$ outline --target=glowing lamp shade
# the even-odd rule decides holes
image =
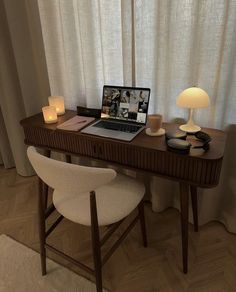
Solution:
[[[56,108],[53,106],[46,106],[42,108],[43,115],[44,119],[44,122],[48,124],[55,123],[57,122],[57,117]]]
[[[64,98],[61,96],[49,96],[48,98],[49,104],[50,106],[54,106],[56,109],[57,115],[63,115],[65,112]]]
[[[210,99],[208,95],[205,91],[200,88],[194,87],[192,87],[187,89],[180,93],[180,94],[177,98],[176,102],[177,106],[187,108],[189,108],[189,119],[186,125],[181,125],[179,128],[185,132],[194,133],[201,130],[200,126],[195,125],[193,119],[193,109],[196,108],[201,108],[208,107],[210,103]]]
[[[208,95],[205,91],[200,88],[194,87],[192,87],[185,90],[177,97],[177,101],[176,102],[178,107],[193,108],[201,108],[208,107],[210,102],[209,96]]]

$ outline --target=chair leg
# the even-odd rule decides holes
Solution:
[[[46,253],[45,242],[46,238],[45,233],[45,198],[46,192],[45,194],[45,189],[43,186],[43,182],[39,177],[39,193],[38,202],[39,222],[39,231],[40,247],[41,267],[43,277],[45,274],[46,276]]]
[[[143,199],[138,206],[139,215],[141,228],[143,242],[143,246],[146,247],[147,247],[147,242],[146,227],[145,223],[144,208],[144,204]]]
[[[49,188],[47,184],[43,183],[43,193],[45,194],[45,198],[44,202],[45,206],[45,209],[47,209],[48,203],[48,192]]]
[[[45,199],[45,209],[47,208],[48,202],[48,184],[47,186],[44,182],[43,185],[43,187],[46,189],[42,191],[45,192],[45,197],[44,195]],[[51,155],[51,150],[45,149],[44,152],[44,156],[49,157],[50,159]]]
[[[92,244],[94,263],[95,275],[97,292],[102,292],[103,288],[102,287],[102,270],[101,253],[101,249],[99,231],[96,202],[95,192],[93,191],[91,192],[90,193],[90,202],[91,222],[91,228]]]

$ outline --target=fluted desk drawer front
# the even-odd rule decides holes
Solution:
[[[133,146],[129,144],[124,144],[112,141],[107,143],[105,142],[102,144],[98,143],[99,153],[98,158],[111,162],[114,162],[134,168],[173,178],[177,180],[189,181],[193,184],[199,184],[206,187],[218,184],[220,171],[222,162],[222,159],[216,160],[200,160],[193,157],[185,156],[165,151],[156,151],[150,150],[140,147]]]
[[[63,151],[71,153],[94,157],[97,158],[99,154],[96,141],[83,136],[79,136],[70,132],[62,131],[52,131],[47,129],[41,128],[24,128],[25,134],[25,143],[29,145],[41,146],[56,150]]]

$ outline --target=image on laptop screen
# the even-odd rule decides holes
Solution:
[[[137,88],[104,86],[103,91],[102,108],[102,112],[101,117],[104,118],[115,119],[146,124],[150,92],[150,89],[146,88]]]

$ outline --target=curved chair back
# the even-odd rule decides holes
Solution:
[[[40,178],[48,185],[54,189],[62,191],[68,194],[80,193],[89,192],[94,190],[100,186],[106,184],[112,180],[116,177],[116,172],[112,169],[106,168],[102,168],[88,167],[77,165],[55,160],[44,156],[40,154],[36,151],[35,147],[29,146],[27,150],[27,154],[30,161],[35,171]]]

